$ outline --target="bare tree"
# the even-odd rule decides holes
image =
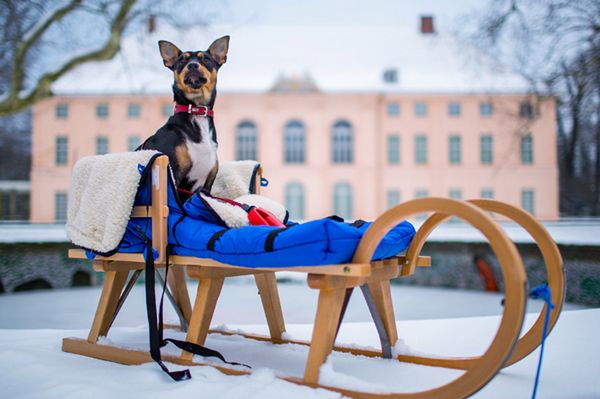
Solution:
[[[218,10],[207,11],[205,2],[196,0],[32,0],[0,0],[0,180],[25,180],[29,178],[31,154],[31,106],[40,101],[53,95],[51,84],[77,67],[88,62],[109,60],[119,52],[122,39],[130,31],[155,28],[157,24],[164,23],[183,29],[205,24]]]
[[[205,9],[201,8],[199,1],[120,0],[38,0],[34,1],[0,0],[0,75],[0,116],[22,111],[39,101],[52,96],[52,84],[62,76],[82,64],[93,61],[111,60],[119,51],[122,38],[126,32],[151,18],[153,23],[159,18],[180,26],[188,24],[198,25],[206,21]]]
[[[600,215],[600,37],[600,0],[580,0],[576,1],[554,0],[528,1],[522,0],[491,0],[485,9],[469,16],[471,29],[461,31],[468,43],[501,65],[519,74],[529,82],[531,93],[539,98],[554,96],[557,100],[557,113],[558,154],[560,173],[560,206],[562,214],[575,215]]]

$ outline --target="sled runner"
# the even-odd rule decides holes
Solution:
[[[293,343],[310,346],[303,377],[281,377],[290,382],[332,390],[354,398],[460,398],[469,396],[483,387],[503,368],[524,358],[541,344],[546,306],[532,327],[520,338],[527,297],[527,279],[521,259],[514,245],[496,222],[489,216],[489,212],[501,214],[522,226],[536,242],[545,261],[552,304],[546,328],[549,333],[556,323],[564,300],[564,278],[562,260],[556,245],[546,230],[531,215],[510,205],[491,200],[460,201],[442,198],[426,198],[408,201],[385,212],[372,223],[360,222],[349,223],[328,219],[293,225],[283,217],[286,227],[256,226],[227,227],[227,222],[211,211],[210,200],[196,195],[183,205],[179,203],[169,173],[167,156],[146,154],[122,164],[125,169],[137,164],[141,175],[130,174],[136,204],[124,221],[123,234],[111,243],[100,236],[94,245],[104,245],[103,249],[93,252],[80,249],[69,250],[69,258],[92,259],[94,269],[105,273],[104,285],[88,339],[68,338],[63,339],[63,351],[129,365],[151,362],[157,354],[99,343],[97,339],[107,335],[113,321],[137,278],[144,269],[148,278],[167,266],[167,296],[178,313],[187,343],[203,345],[209,333],[232,334],[208,330],[225,278],[242,275],[253,275],[259,292],[271,336],[240,334],[247,338],[280,344]],[[484,235],[496,256],[501,269],[505,295],[503,315],[493,340],[482,356],[463,358],[428,357],[393,353],[392,349],[398,337],[389,281],[397,277],[413,275],[418,267],[429,267],[431,259],[420,254],[428,236],[440,223],[451,217],[458,217],[476,228]],[[426,391],[411,393],[370,393],[319,384],[319,370],[332,350],[372,357],[395,357],[398,361],[464,370],[463,374],[448,384]],[[276,271],[289,271],[307,274],[308,287],[320,290],[311,342],[287,340],[275,275]],[[381,340],[382,351],[334,345],[353,288],[361,288]],[[176,356],[163,355],[162,360],[183,365],[210,365],[226,374],[239,375],[251,373],[248,369],[195,361],[193,347],[188,345]],[[432,212],[416,233],[404,220],[415,213]],[[189,277],[199,280],[195,304],[190,303],[184,276],[186,270]],[[254,167],[248,191],[257,193],[260,180],[260,170]],[[74,213],[85,214],[85,195],[74,200]],[[96,173],[92,168],[79,179],[87,182]],[[84,248],[87,237],[83,234],[74,241]],[[320,231],[328,233],[313,240],[305,239]],[[122,188],[127,182],[116,184],[108,179],[104,183]],[[81,172],[74,173],[74,187]]]

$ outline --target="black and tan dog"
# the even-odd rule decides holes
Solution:
[[[139,149],[154,149],[168,155],[175,178],[177,187],[183,191],[196,192],[197,190],[210,191],[218,170],[217,147],[217,139],[212,110],[216,97],[217,71],[226,62],[230,36],[225,36],[214,41],[206,51],[189,51],[183,52],[173,44],[167,41],[159,41],[159,48],[165,66],[174,72],[173,94],[176,105],[174,113],[158,131],[141,145]]]

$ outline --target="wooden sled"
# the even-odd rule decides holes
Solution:
[[[292,343],[310,346],[303,378],[289,376],[283,379],[294,383],[327,389],[355,398],[462,398],[472,395],[488,383],[501,369],[522,359],[538,347],[541,342],[545,308],[531,328],[520,338],[527,297],[527,281],[523,264],[514,244],[488,213],[493,212],[504,215],[522,226],[536,242],[545,261],[554,307],[550,314],[548,332],[556,324],[564,298],[564,276],[561,256],[549,233],[530,215],[512,206],[493,200],[460,201],[442,198],[425,198],[405,202],[385,212],[373,223],[360,242],[351,263],[335,265],[275,268],[249,268],[224,264],[208,259],[169,255],[168,296],[180,316],[182,329],[187,331],[186,341],[203,344],[209,333],[231,334],[208,330],[225,277],[253,275],[260,294],[271,336],[240,334],[247,338],[271,342],[275,344]],[[456,216],[477,228],[487,239],[499,262],[505,289],[504,309],[498,329],[491,344],[480,357],[455,358],[398,355],[397,360],[430,366],[460,369],[466,371],[452,382],[430,390],[411,393],[368,393],[319,384],[319,369],[332,350],[372,357],[391,357],[390,347],[398,340],[390,286],[392,278],[412,275],[418,266],[430,266],[430,257],[419,256],[424,243],[435,227],[448,218]],[[94,269],[107,273],[94,319],[87,339],[64,338],[63,351],[129,365],[134,365],[152,361],[149,352],[116,347],[98,343],[99,337],[106,336],[134,281],[144,268],[143,254],[118,253],[109,257],[97,256],[93,262]],[[276,284],[275,271],[306,273],[309,287],[320,291],[311,342],[284,339],[285,325]],[[336,346],[335,339],[351,292],[354,287],[361,287],[382,341],[382,351]],[[159,252],[155,264],[157,268],[164,267],[166,256],[167,232],[167,156],[161,156],[155,161],[152,172],[159,175],[159,186],[153,186],[151,207],[134,207],[132,217],[149,217],[152,221],[153,247]],[[371,263],[372,256],[382,237],[400,221],[421,212],[433,212],[416,234],[405,255]],[[163,355],[163,360],[182,365],[209,365],[226,374],[243,375],[251,371],[194,361],[193,354],[184,351],[178,356]],[[186,268],[189,277],[199,279],[198,290],[193,308],[190,303],[184,276]],[[69,258],[86,259],[83,250],[69,250]],[[133,272],[132,278],[127,282],[129,272]]]

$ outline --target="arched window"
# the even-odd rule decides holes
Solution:
[[[285,205],[290,215],[290,219],[295,220],[304,220],[305,216],[304,209],[305,199],[304,192],[304,188],[302,184],[298,183],[289,183],[285,189]]]
[[[339,216],[345,219],[352,219],[353,215],[353,196],[352,187],[347,183],[337,183],[334,188],[334,214]]]
[[[351,124],[346,121],[338,121],[333,125],[332,134],[332,157],[333,163],[353,163],[353,133]]]
[[[297,120],[292,120],[285,125],[284,132],[284,163],[305,163],[305,128],[303,123]]]
[[[250,121],[243,121],[236,127],[235,142],[235,160],[257,160],[257,130],[255,124]]]

